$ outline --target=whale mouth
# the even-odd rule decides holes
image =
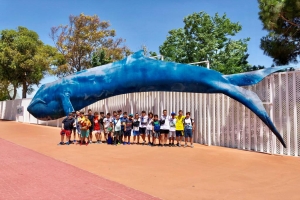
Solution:
[[[39,103],[46,104],[46,102],[41,99],[37,99],[33,101],[28,107],[31,107]]]

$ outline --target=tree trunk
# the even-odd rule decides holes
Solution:
[[[27,84],[24,80],[23,82],[23,87],[22,94],[22,98],[26,98],[27,90]]]

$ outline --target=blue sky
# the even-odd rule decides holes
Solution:
[[[101,20],[109,21],[112,28],[116,30],[117,36],[126,39],[126,44],[132,51],[136,51],[140,49],[142,45],[146,45],[150,51],[154,51],[158,52],[158,48],[165,40],[169,30],[177,28],[183,27],[183,18],[188,15],[197,12],[203,11],[211,15],[218,13],[222,16],[225,12],[227,16],[232,22],[238,22],[242,25],[242,29],[235,38],[237,39],[250,37],[248,44],[248,52],[250,55],[248,60],[251,65],[263,65],[267,67],[271,66],[272,62],[271,58],[264,55],[262,50],[259,47],[261,37],[265,36],[267,32],[262,30],[262,24],[258,17],[258,0],[161,0],[144,1],[130,0],[126,1],[122,0],[84,0],[49,0],[0,0],[0,30],[7,29],[14,29],[18,26],[24,26],[37,32],[44,43],[53,45],[53,41],[49,38],[50,28],[55,26],[68,24],[68,19],[69,15],[78,15],[83,12],[86,15],[98,15]],[[52,82],[54,78],[49,77],[42,80],[42,83]]]

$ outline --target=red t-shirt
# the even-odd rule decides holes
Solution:
[[[100,127],[98,118],[94,118],[94,130],[100,130]]]

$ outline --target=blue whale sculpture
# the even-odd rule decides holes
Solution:
[[[255,93],[238,86],[243,86],[255,84],[271,73],[287,68],[288,66],[269,68],[252,72],[230,75],[223,75],[216,71],[207,68],[171,62],[166,62],[149,58],[144,56],[143,51],[139,51],[122,60],[109,64],[81,71],[53,82],[42,85],[35,95],[27,109],[36,118],[42,120],[52,120],[60,118],[75,110],[79,110],[102,99],[117,95],[136,92],[157,91],[170,91],[200,93],[222,93],[236,100],[246,106],[260,118],[270,129],[276,136],[285,148],[285,142],[279,133],[266,112],[261,101]]]

